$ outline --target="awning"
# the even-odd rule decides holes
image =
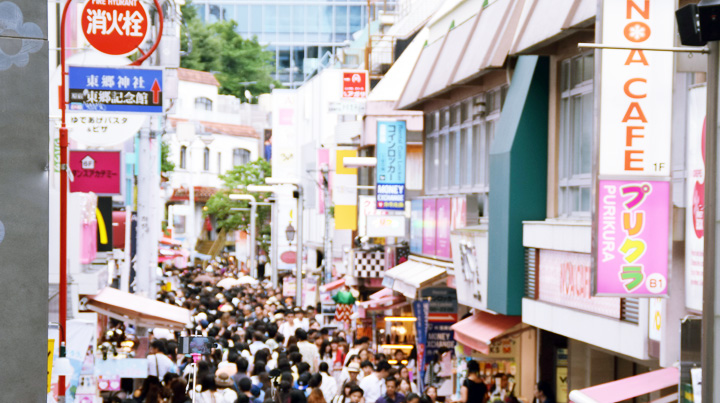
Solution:
[[[569,28],[589,27],[594,23],[597,6],[597,1],[593,0],[526,0],[520,16],[520,22],[511,49],[510,54],[531,54],[541,48],[564,37],[571,35],[577,31]]]
[[[435,282],[443,278],[447,275],[446,269],[417,261],[410,260],[392,268],[384,273],[383,285],[401,293],[410,298],[416,298],[418,289]]]
[[[499,314],[495,315],[482,311],[478,311],[471,317],[466,318],[451,326],[454,333],[454,339],[460,343],[480,352],[484,354],[489,354],[489,347],[493,340],[521,322],[521,316],[507,316]]]
[[[634,376],[579,390],[573,390],[569,396],[572,403],[611,403],[623,401],[675,386],[677,386],[680,380],[679,369],[670,367]],[[660,401],[672,402],[677,400],[677,393],[673,393],[668,399],[662,398]]]
[[[323,285],[320,287],[320,291],[325,292],[337,289],[344,286],[345,284],[345,279],[344,277],[342,278]]]
[[[90,298],[87,304],[89,309],[121,321],[130,322],[140,326],[151,328],[159,327],[180,330],[184,329],[191,321],[190,310],[119,290],[111,287],[107,287],[96,295]]]
[[[378,299],[373,299],[366,301],[358,302],[358,305],[362,308],[367,309],[378,308],[385,309],[395,303],[404,301],[406,299],[401,296],[392,296],[388,296],[382,297]]]
[[[377,300],[384,297],[392,296],[394,291],[390,288],[384,288],[379,291],[370,295],[369,298],[371,300]]]

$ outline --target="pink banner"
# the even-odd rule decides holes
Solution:
[[[440,257],[449,258],[451,257],[451,244],[450,240],[451,224],[451,199],[447,198],[437,199],[437,216],[436,227],[437,231],[436,248],[436,256]]]
[[[599,184],[597,269],[596,278],[596,293],[602,295],[666,295],[669,253],[670,183],[662,181],[621,181],[601,180]]]
[[[435,255],[436,251],[436,205],[437,199],[422,199],[423,207],[423,240],[422,253],[426,255]]]

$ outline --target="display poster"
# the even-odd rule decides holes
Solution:
[[[635,1],[602,1],[602,43],[627,49],[602,49],[601,70],[599,77],[600,99],[599,165],[599,175],[647,177],[670,177],[671,171],[670,159],[674,66],[674,56],[672,52],[646,51],[642,48],[673,48],[675,39],[675,1]],[[594,77],[582,77],[587,80]]]
[[[599,186],[598,227],[596,236],[598,240],[596,278],[596,294],[601,295],[611,295],[656,296],[667,295],[667,283],[669,252],[670,182],[664,181],[600,180]]]
[[[377,160],[376,171],[376,197],[378,209],[393,210],[405,210],[405,177],[406,155],[406,126],[405,121],[378,121],[377,134],[376,156]]]
[[[437,232],[436,239],[436,257],[449,258],[452,256],[450,239],[451,223],[450,221],[451,217],[451,199],[447,198],[437,199],[436,210],[437,210],[436,227]]]
[[[705,184],[705,140],[706,86],[702,85],[690,89],[688,96],[687,120],[686,161],[687,169],[685,203],[685,303],[687,308],[698,312],[702,312],[703,296],[704,232],[703,222],[704,216]]]
[[[423,205],[423,200],[419,199],[411,201],[411,218],[410,241],[410,252],[416,254],[423,254],[423,212],[424,214]]]
[[[428,329],[429,305],[429,301],[425,300],[415,300],[413,303],[413,308],[414,314],[417,319],[415,323],[416,331],[417,368],[420,368],[420,375],[419,377],[422,390],[422,382],[424,379],[424,372],[427,353],[426,352]]]
[[[436,209],[437,199],[422,199],[423,211],[423,228],[422,226],[423,235],[422,254],[434,256],[436,252]]]
[[[453,252],[453,262],[455,270],[455,284],[458,302],[464,305],[478,309],[487,309],[488,284],[488,236],[487,231],[467,231],[454,231],[451,237]]]

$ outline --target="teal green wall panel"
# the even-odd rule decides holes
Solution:
[[[488,309],[506,315],[521,315],[521,299],[524,291],[524,250],[522,240],[523,220],[544,220],[546,216],[549,78],[549,64],[547,58],[536,56],[521,56],[518,60],[497,128],[490,153],[489,232],[489,282]]]

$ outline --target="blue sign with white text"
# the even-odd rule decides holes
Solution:
[[[377,155],[376,178],[376,209],[395,210],[405,210],[405,176],[406,154],[406,121],[379,121],[377,129]]]
[[[163,81],[163,69],[115,68],[87,67],[69,66],[69,97],[68,110],[73,111],[116,112],[163,113],[162,97]]]

